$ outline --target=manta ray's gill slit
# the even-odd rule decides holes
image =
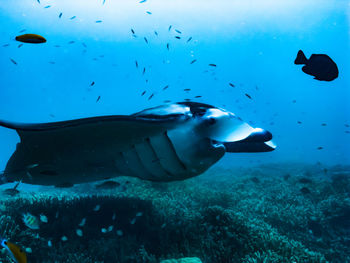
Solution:
[[[128,162],[129,162],[128,165],[132,171],[133,170],[137,175],[137,177],[141,178],[142,179],[150,180],[154,179],[154,176],[150,173],[147,171],[140,158],[140,157],[137,152],[135,145],[132,145],[130,150],[126,151],[124,154],[125,157]]]
[[[185,165],[180,159],[177,154],[174,146],[172,142],[167,133],[167,130],[166,132],[165,130],[164,135],[166,139],[169,144],[169,146],[172,151],[176,157],[178,162],[182,167],[185,170],[187,170],[187,167]]]
[[[139,143],[141,144],[133,145],[133,150],[134,152],[140,167],[140,173],[142,178],[152,180],[162,179],[162,174],[157,175],[157,171],[154,171],[154,169],[150,169],[149,164],[145,159],[147,158],[151,160],[152,158],[153,157],[148,155],[153,154],[145,148],[145,144],[143,143]]]
[[[120,152],[119,151],[118,156],[115,160],[115,165],[119,173],[123,174],[121,175],[133,176],[137,176],[137,174],[132,171],[129,166],[127,161],[123,153],[124,152]]]
[[[161,161],[162,157],[158,156],[156,151],[151,143],[151,142],[150,138],[146,138],[145,140],[148,146],[151,150],[155,158],[151,161],[154,163],[157,163],[162,170],[167,174],[169,178],[174,178],[175,176],[169,171],[164,167]]]

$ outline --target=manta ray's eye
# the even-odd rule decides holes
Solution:
[[[216,123],[216,119],[212,117],[210,118],[209,118],[205,120],[205,124],[209,126],[210,125],[212,125]]]

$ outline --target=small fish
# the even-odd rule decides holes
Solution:
[[[196,59],[193,60],[189,63],[192,64],[196,62],[198,60]]]
[[[103,233],[107,233],[107,229],[105,228],[101,228],[101,232]]]
[[[22,33],[26,31],[26,29],[23,29],[18,32],[21,33]]]
[[[81,228],[82,227],[84,226],[86,222],[86,218],[82,218],[81,222],[78,224]]]
[[[134,225],[136,222],[136,218],[133,218],[130,222],[131,225]]]
[[[154,31],[154,33],[157,37],[158,36],[158,32],[156,31]]]
[[[61,12],[58,17],[61,18],[63,14],[62,12]]]
[[[135,63],[136,68],[138,68],[138,62],[136,60]]]
[[[44,223],[48,223],[48,219],[44,214],[40,214],[40,221]]]
[[[136,215],[136,217],[141,217],[143,214],[143,212],[137,212]]]
[[[103,6],[105,4],[105,0],[103,0],[102,3]]]
[[[209,64],[209,66],[214,67],[218,66],[215,64]]]
[[[118,236],[123,236],[123,231],[121,230],[117,230],[116,232]]]
[[[149,96],[148,100],[152,99],[154,95],[154,93],[153,93]]]
[[[83,235],[83,231],[80,229],[76,229],[76,232],[77,236],[82,237]]]
[[[10,57],[10,61],[15,65],[17,65],[17,62],[11,58]]]
[[[63,242],[67,241],[69,239],[65,236],[62,236],[61,239]]]
[[[97,101],[96,99],[96,103],[100,100],[101,96],[98,96]]]
[[[93,210],[94,211],[96,212],[100,210],[100,205],[96,205]]]
[[[152,12],[148,11],[145,12],[150,15],[152,14]]]
[[[146,70],[145,66],[143,69],[143,73],[142,74],[144,75],[146,71]]]
[[[16,263],[27,263],[27,257],[25,252],[24,252],[22,248],[21,248],[17,245],[5,239],[4,238],[1,242],[1,246],[6,249],[7,252],[10,256],[12,260]]]
[[[349,128],[350,126],[349,124],[344,124],[344,126]]]
[[[29,213],[25,214],[24,213],[22,219],[25,225],[29,228],[33,230],[38,230],[40,226],[40,223],[37,217]]]
[[[49,61],[48,63],[53,65],[54,64],[56,63],[53,61]]]
[[[102,23],[102,20],[98,20],[96,21],[94,22],[96,23]]]
[[[244,95],[250,99],[252,99],[252,97],[248,94],[247,93]]]
[[[170,25],[168,29],[168,31],[170,31],[172,27],[172,25]]]
[[[16,36],[15,40],[21,42],[34,44],[45,43],[46,41],[47,40],[43,37],[39,35],[35,34],[24,34],[22,35]]]
[[[142,96],[144,96],[146,92],[147,91],[143,91],[141,95]]]
[[[48,5],[44,7],[46,9],[51,7],[51,5]]]
[[[95,84],[95,82],[93,80],[91,84],[90,85],[90,86],[94,86]]]
[[[116,218],[116,214],[114,213],[113,213],[112,218],[113,222]]]
[[[113,230],[114,226],[113,225],[109,225],[111,226],[108,226],[107,231],[110,232]]]
[[[321,126],[327,126],[327,124],[326,123],[322,123]]]
[[[298,124],[302,124],[302,122],[301,121],[297,121]]]
[[[198,95],[193,98],[201,98],[203,96]]]
[[[176,32],[180,34],[182,34],[182,32],[176,29],[175,30]]]
[[[68,44],[74,44],[76,42],[74,41],[69,41]]]
[[[185,91],[188,92],[186,91],[191,91],[191,89],[187,88],[183,90]]]
[[[11,44],[4,44],[3,47],[7,47]]]
[[[73,16],[69,19],[72,20],[76,18],[76,16]]]
[[[302,50],[299,50],[296,58],[294,64],[298,65],[303,64],[302,71],[307,74],[314,76],[314,79],[322,81],[331,81],[337,78],[339,74],[338,68],[336,64],[328,55],[322,54],[312,54],[308,60]]]
[[[138,3],[144,3],[148,0],[142,0]]]
[[[228,84],[232,87],[235,87],[235,85],[231,83]]]
[[[131,30],[132,34],[135,34],[135,32],[131,27]]]
[[[148,44],[148,41],[146,37],[144,37],[145,42]]]
[[[175,36],[176,39],[181,39],[181,37],[179,36]]]
[[[169,51],[170,44],[168,42],[166,46],[167,48]]]
[[[317,148],[317,150],[322,150],[324,148],[320,146],[320,147]]]
[[[192,39],[192,37],[189,37],[187,41],[187,43],[191,41]]]
[[[170,103],[172,101],[170,100],[165,100],[162,102],[166,103]]]
[[[52,247],[52,241],[50,240],[48,240],[48,247]]]
[[[54,47],[59,48],[61,46],[59,45],[54,45]]]
[[[167,85],[162,89],[165,90],[169,88],[169,85]]]
[[[83,41],[82,45],[86,48],[87,48],[87,46]]]
[[[38,0],[37,1],[40,5],[40,0]]]

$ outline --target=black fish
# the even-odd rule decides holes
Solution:
[[[135,34],[135,32],[131,27],[131,30],[132,34]]]
[[[294,62],[296,65],[302,64],[306,65],[302,67],[302,71],[307,74],[314,76],[314,79],[322,81],[331,81],[337,78],[339,73],[336,63],[327,55],[323,54],[312,54],[310,58],[308,60],[306,57],[303,52],[303,51],[299,50],[297,56],[297,57]]]
[[[87,45],[84,43],[81,44],[86,48],[87,48]]]
[[[192,89],[187,88],[185,89],[183,90],[185,91],[190,91]]]
[[[148,44],[148,41],[146,37],[144,37],[145,42]]]
[[[72,44],[76,42],[74,41],[69,41],[68,44]]]
[[[198,60],[196,59],[193,60],[189,63],[192,64],[196,62]]]
[[[19,44],[18,47],[19,48],[23,46],[23,44]]]
[[[321,126],[327,126],[327,124],[326,123],[322,123]]]
[[[105,3],[105,0],[103,0],[102,5],[106,4]]]
[[[53,46],[57,48],[61,46],[59,45],[55,45],[56,46]]]
[[[76,16],[73,16],[69,19],[72,20],[76,18]]]
[[[194,98],[201,98],[203,96],[197,95],[199,96],[195,96]]]
[[[169,50],[170,45],[171,44],[167,43],[167,49]]]
[[[176,32],[180,34],[182,34],[182,32],[176,29],[175,30]]]
[[[90,86],[94,86],[95,82],[93,81],[90,85]]]
[[[209,66],[214,67],[218,66],[215,64],[209,64]]]
[[[344,124],[345,127],[350,127],[350,125],[348,124]]]
[[[232,87],[235,87],[235,85],[231,83],[228,84]]]
[[[247,93],[244,95],[250,99],[252,99],[252,97],[248,94]]]
[[[170,31],[172,27],[172,25],[170,25],[168,29],[168,31]]]
[[[136,68],[138,68],[138,63],[139,62],[135,61]]]
[[[162,89],[165,90],[169,88],[169,85],[167,85]]]
[[[162,102],[166,103],[170,103],[172,101],[170,100],[165,100]]]
[[[54,61],[50,61],[49,64],[53,64],[52,65],[56,63]]]
[[[154,31],[154,33],[157,37],[158,36],[158,32],[156,31]]]
[[[22,29],[24,30],[19,31],[19,33],[22,33],[26,31],[26,29]]]
[[[4,44],[3,47],[7,47],[11,44]]]
[[[175,36],[176,39],[181,39],[181,37],[179,36]]]
[[[142,74],[144,75],[146,71],[146,70],[145,66],[143,69],[143,73]]]
[[[297,121],[298,124],[302,124],[302,122],[301,121]]]
[[[102,20],[98,20],[96,21],[94,22],[96,23],[102,23]]]
[[[143,91],[141,95],[141,96],[145,95],[146,91]]]
[[[11,62],[16,65],[17,65],[17,62],[11,58],[10,57]]]
[[[187,41],[188,42],[192,40],[192,37],[189,37]]]
[[[40,5],[40,0],[38,0],[37,1]]]
[[[51,7],[51,5],[49,5],[47,6],[43,7],[46,9]]]
[[[322,150],[324,148],[320,146],[320,147],[317,148],[317,150]]]
[[[149,96],[148,100],[152,99],[154,95],[154,93],[153,93]]]
[[[98,102],[100,100],[101,96],[98,96],[97,100],[95,101]]]
[[[150,15],[152,14],[152,12],[148,11],[145,12]]]
[[[58,17],[61,18],[63,13],[61,12]]]

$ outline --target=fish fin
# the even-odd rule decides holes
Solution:
[[[302,50],[299,50],[296,58],[294,62],[294,64],[305,64],[307,63],[307,59],[305,55]]]

